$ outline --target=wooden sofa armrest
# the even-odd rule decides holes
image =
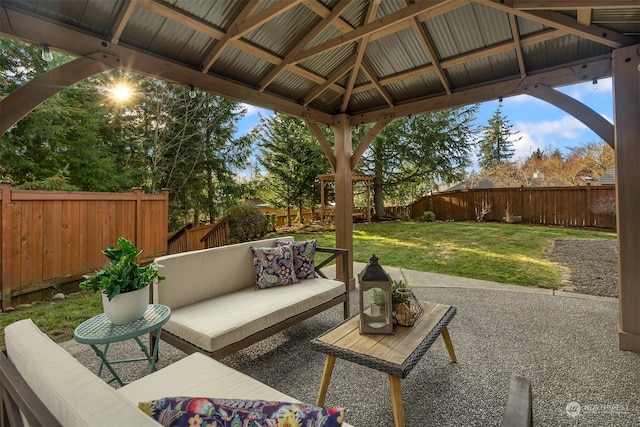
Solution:
[[[315,270],[318,275],[323,278],[327,278],[325,274],[320,269],[340,257],[342,261],[342,280],[345,285],[346,300],[344,303],[344,311],[343,315],[345,320],[350,317],[349,286],[349,253],[348,249],[324,247],[316,247],[316,252],[328,253],[332,254],[327,259],[316,265]]]
[[[15,367],[8,358],[6,354],[6,350],[0,351],[0,391],[1,395],[0,402],[0,425],[7,426],[23,427],[23,422],[21,414],[25,417],[30,426],[61,427],[61,425],[28,385]]]
[[[511,378],[505,413],[502,424],[503,427],[529,427],[533,426],[532,407],[532,397],[530,380],[520,376],[512,375]]]

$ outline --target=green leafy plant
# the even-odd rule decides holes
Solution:
[[[408,302],[408,296],[409,296],[407,291],[410,289],[408,283],[403,280],[393,280],[392,285],[392,305]]]
[[[434,212],[430,211],[426,211],[423,215],[423,221],[426,222],[434,222],[436,218],[436,216]]]
[[[380,289],[379,289],[373,288],[375,289],[371,289],[371,296],[374,304],[375,304],[382,307],[386,305],[386,293]]]
[[[164,280],[164,277],[160,276],[158,272],[158,267],[161,267],[156,263],[152,263],[142,267],[138,265],[136,261],[142,250],[138,251],[135,246],[125,238],[120,237],[117,242],[117,247],[110,246],[101,252],[110,260],[103,269],[91,275],[85,275],[84,280],[78,285],[82,288],[93,292],[102,291],[106,294],[109,300],[112,300],[116,295],[137,290],[142,289],[151,284],[156,280]]]

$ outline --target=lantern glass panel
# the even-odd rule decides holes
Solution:
[[[362,294],[365,299],[363,306],[367,307],[362,314],[366,325],[372,328],[382,328],[389,325],[393,320],[389,317],[389,311],[386,304],[390,301],[388,290],[376,287],[368,290],[368,291]]]

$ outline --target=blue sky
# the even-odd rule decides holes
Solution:
[[[512,97],[504,98],[502,104],[503,114],[508,120],[513,132],[519,132],[516,137],[522,137],[514,142],[515,154],[515,159],[524,159],[532,152],[539,148],[543,150],[546,148],[557,149],[566,154],[569,147],[577,147],[591,142],[602,143],[601,138],[572,116],[554,106],[536,98],[526,95],[519,95]],[[562,92],[582,102],[604,117],[609,121],[613,123],[612,78],[598,80],[597,90],[591,81],[579,84],[558,88]],[[259,121],[258,111],[264,115],[271,115],[273,111],[261,109],[250,105],[244,105],[248,110],[247,115],[239,123],[238,135],[247,134]],[[481,126],[486,125],[488,120],[498,107],[498,100],[481,103],[477,118],[477,124]]]

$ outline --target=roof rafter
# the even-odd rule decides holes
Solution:
[[[594,25],[587,26],[579,24],[571,17],[557,12],[546,10],[540,10],[524,11],[501,3],[497,3],[491,0],[473,0],[474,2],[508,13],[512,13],[523,18],[555,28],[566,31],[577,36],[614,48],[618,48],[627,45],[633,44],[635,40],[622,34]]]
[[[520,37],[518,24],[517,19],[514,14],[509,14],[509,19],[513,40],[515,50],[519,68],[521,77],[526,77],[526,70]]]
[[[303,105],[306,106],[310,103],[322,93],[351,69],[354,67],[356,61],[354,57],[353,59],[348,60],[339,68],[330,75],[325,83],[314,88],[305,98]]]
[[[214,63],[219,57],[223,51],[229,44],[230,40],[235,39],[229,36],[229,32],[217,42],[203,61],[202,72],[207,73]],[[257,2],[249,3],[243,8],[230,26],[230,28],[235,26],[242,22],[256,10],[261,5],[263,0],[258,0]]]
[[[137,0],[125,0],[112,27],[111,36],[111,42],[115,44],[119,44],[119,39],[135,7]]]
[[[302,50],[318,36],[329,26],[340,17],[340,14],[348,7],[352,4],[354,0],[349,0],[347,1],[342,1],[335,7],[333,11],[328,15],[306,34],[304,38],[299,41],[290,52],[286,55],[284,60],[269,72],[262,80],[259,85],[259,90],[263,91],[287,66],[291,64],[291,57]]]
[[[591,25],[592,19],[592,9],[590,8],[580,8],[578,9],[577,10],[577,21],[579,24],[588,26]]]
[[[445,60],[440,63],[443,69],[462,64],[467,61],[472,61],[510,51],[515,49],[514,41],[508,41],[486,48],[481,49],[451,58]],[[427,65],[382,78],[378,81],[383,85],[387,85],[410,78],[433,72],[435,68],[433,64]],[[539,33],[520,38],[520,43],[522,47],[535,44],[565,36],[567,32],[553,29],[549,29]],[[370,82],[354,88],[355,93],[372,89]]]
[[[349,32],[296,54],[294,60],[296,63],[328,51],[356,41],[364,37],[389,28],[394,26],[400,22],[406,21],[427,11],[431,13],[431,17],[448,12],[453,9],[460,7],[461,3],[454,0],[424,0],[390,14],[370,23],[357,28]]]
[[[343,113],[346,112],[360,68],[366,49],[369,39],[368,35],[360,39],[359,43],[354,66],[349,77],[340,111]],[[376,15],[379,6],[379,2],[370,2],[365,20],[365,24],[372,22]]]
[[[571,10],[581,8],[605,8],[609,9],[616,8],[628,8],[639,7],[638,0],[616,0],[612,2],[611,0],[511,0],[512,7],[516,9],[525,10],[543,10],[547,9],[562,10]]]

